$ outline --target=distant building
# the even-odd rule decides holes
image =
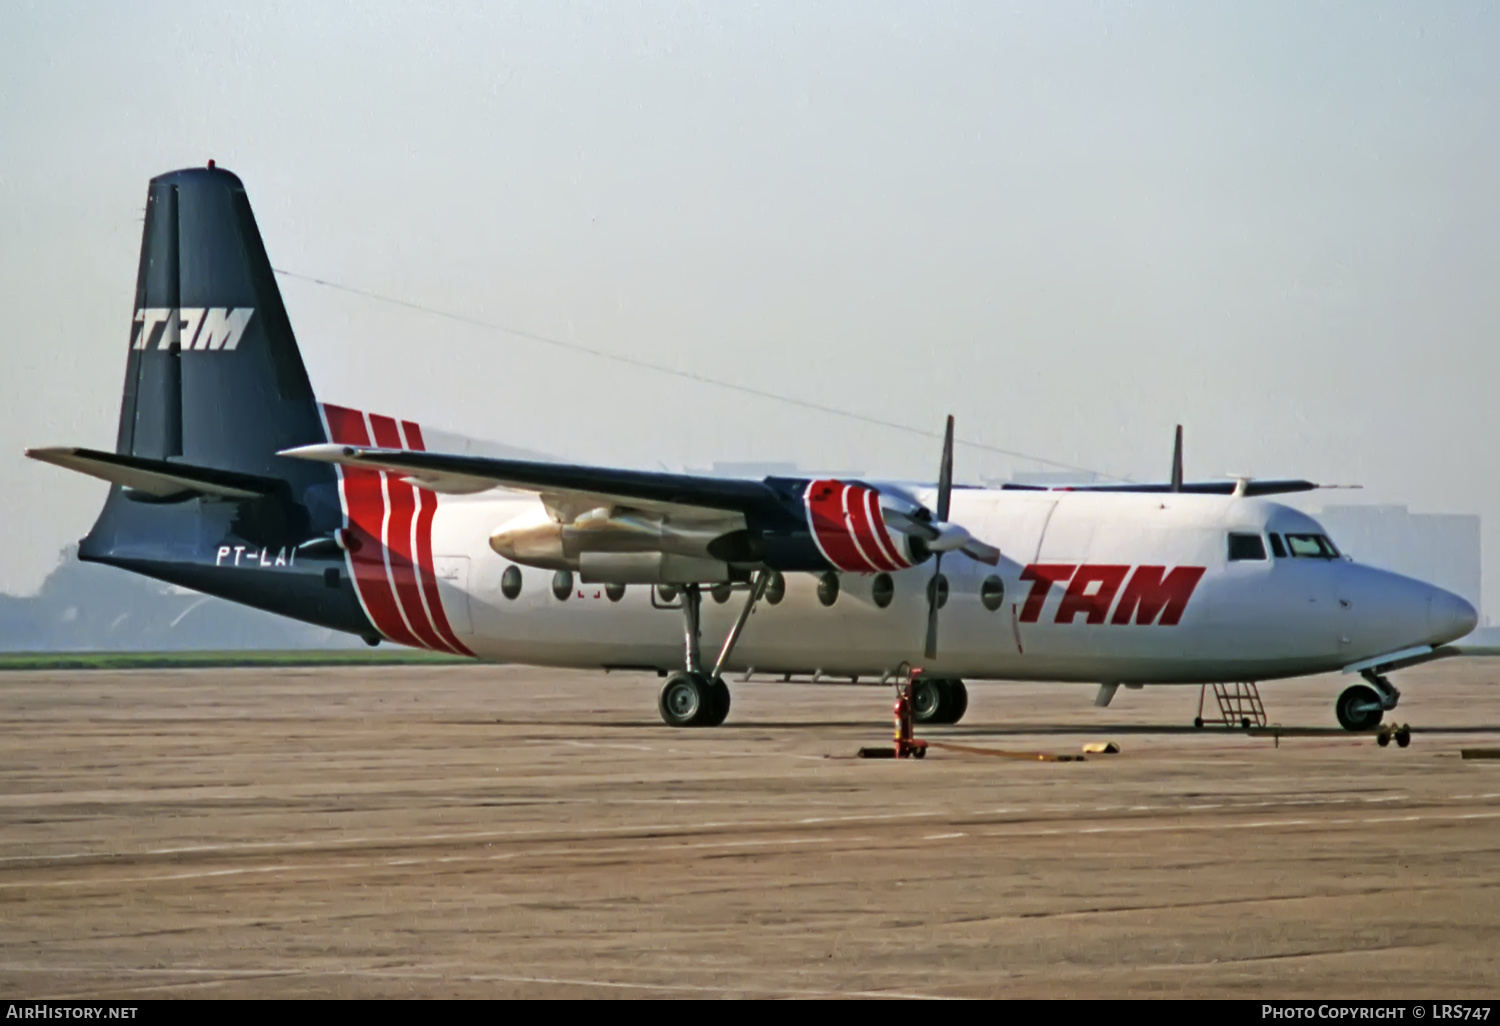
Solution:
[[[726,461],[715,461],[710,468],[685,468],[686,473],[725,478],[738,478],[759,480],[768,477],[788,477],[793,478],[830,477],[842,479],[858,479],[863,472],[847,470],[837,471],[822,470],[814,471],[802,469],[794,462],[775,462],[753,461],[748,462]]]
[[[1462,596],[1481,611],[1481,518],[1473,514],[1412,514],[1405,506],[1383,505],[1326,506],[1317,516],[1341,551],[1358,561],[1430,582]]]
[[[695,473],[704,473],[710,476],[728,478],[762,479],[769,476],[800,477],[796,462],[759,462],[715,461],[708,471],[691,471]]]

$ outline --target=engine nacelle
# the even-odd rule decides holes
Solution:
[[[510,521],[492,533],[489,540],[490,547],[498,554],[516,563],[553,570],[578,570],[576,557],[566,554],[563,543],[563,525],[554,520],[541,509],[533,513],[524,514]]]
[[[924,562],[931,554],[921,538],[898,529],[895,522],[912,523],[916,512],[926,512],[915,500],[856,481],[824,479],[808,482],[801,498],[812,537],[824,559],[838,569],[847,572],[873,573],[901,570]]]
[[[637,513],[614,515],[606,509],[585,514],[566,524],[557,521],[543,509],[526,513],[503,525],[488,540],[492,550],[515,563],[547,569],[577,571],[586,583],[646,583],[679,584],[727,581],[732,577],[728,563],[743,546],[733,544],[743,532],[726,532],[722,524],[677,523]]]
[[[755,510],[743,515],[705,510],[701,516],[604,506],[573,516],[566,510],[536,508],[499,527],[489,538],[493,551],[517,563],[548,569],[578,571],[591,583],[687,583],[729,580],[759,566],[782,572],[837,570],[858,573],[896,572],[924,563],[936,553],[958,550],[994,566],[1000,554],[957,524],[941,523],[917,499],[898,486],[876,486],[856,481],[767,478],[765,482],[781,501],[781,509]]]

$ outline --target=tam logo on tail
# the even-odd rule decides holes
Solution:
[[[136,311],[134,320],[137,327],[133,333],[132,348],[138,351],[153,348],[168,350],[175,346],[184,351],[192,350],[201,351],[235,350],[254,313],[254,308],[143,308]]]

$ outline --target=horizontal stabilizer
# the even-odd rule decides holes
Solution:
[[[72,447],[26,449],[26,455],[30,458],[82,473],[158,498],[186,497],[195,494],[234,499],[254,499],[273,492],[281,483],[272,478],[195,466],[171,461]]]

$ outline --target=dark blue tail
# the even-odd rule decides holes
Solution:
[[[116,454],[77,450],[41,450],[34,456],[113,481],[103,512],[79,549],[80,559],[109,564],[317,624],[373,637],[349,582],[334,534],[343,522],[336,475],[331,467],[277,456],[280,450],[327,440],[316,401],[242,182],[232,173],[211,166],[165,173],[150,183]]]

